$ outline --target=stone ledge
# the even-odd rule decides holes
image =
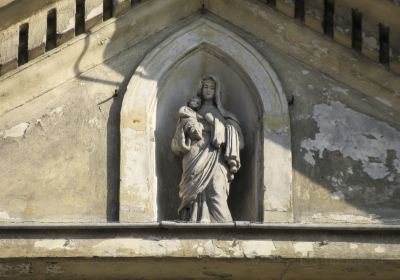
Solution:
[[[400,260],[400,237],[398,233],[392,232],[373,232],[360,235],[360,232],[331,232],[325,231],[313,232],[309,231],[267,230],[255,230],[249,229],[237,230],[216,228],[203,230],[197,228],[177,230],[169,228],[161,229],[148,229],[132,231],[117,230],[101,231],[95,229],[89,232],[64,230],[60,231],[53,230],[46,232],[31,231],[22,233],[14,231],[2,231],[0,246],[0,260],[15,258],[114,258],[189,258],[262,259],[335,259],[358,260]]]
[[[292,231],[307,231],[314,232],[318,231],[333,232],[400,232],[400,225],[390,224],[343,224],[289,223],[254,223],[246,221],[237,221],[230,223],[215,223],[209,224],[193,223],[189,223],[170,221],[164,221],[152,223],[18,223],[0,224],[0,231],[6,232],[12,230],[17,230],[22,232],[26,232],[36,230],[40,231],[55,230],[77,230],[81,231],[102,230],[136,230],[151,229],[155,230],[160,229],[193,230],[191,229],[202,230],[222,229],[231,230],[253,229],[259,231],[279,231],[283,230]]]

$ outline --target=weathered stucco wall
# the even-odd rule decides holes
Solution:
[[[175,11],[153,21],[154,25],[148,25],[148,13],[159,13],[166,4],[161,2],[137,7],[145,11],[138,16],[121,18],[118,22],[106,22],[100,30],[91,36],[76,39],[73,44],[53,53],[14,75],[0,81],[1,109],[0,132],[1,174],[5,177],[1,181],[3,192],[0,199],[0,221],[5,222],[52,222],[56,221],[71,222],[101,222],[118,220],[119,162],[119,113],[122,96],[114,96],[123,91],[135,68],[145,54],[157,45],[163,38],[182,25],[173,26],[175,22],[199,9],[198,1],[176,1],[169,3]],[[170,29],[150,37],[150,35],[170,25]],[[130,29],[129,26],[135,23],[138,28]]]
[[[373,61],[359,55],[258,1],[248,0],[207,0],[205,14],[200,0],[145,1],[117,19],[112,19],[94,27],[91,32],[77,37],[0,78],[0,239],[0,279],[120,279],[135,278],[158,279],[162,278],[225,279],[321,279],[397,279],[399,274],[400,150],[400,79]],[[234,33],[249,44],[267,61],[276,73],[289,103],[293,178],[288,213],[270,215],[265,211],[264,221],[276,224],[251,224],[244,222],[214,225],[195,225],[166,222],[138,224],[106,223],[119,221],[120,204],[120,113],[127,84],[144,57],[172,35],[203,18]],[[225,68],[208,56],[199,56],[191,64],[206,57],[223,72]],[[164,82],[164,91],[173,93],[173,85]],[[230,87],[247,88],[239,83],[230,83]],[[180,71],[175,71],[174,80],[179,81]],[[182,67],[182,75],[189,75],[190,71]],[[272,165],[276,158],[265,158]]]

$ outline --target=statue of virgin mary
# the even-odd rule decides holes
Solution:
[[[238,120],[234,115],[223,108],[220,97],[220,84],[215,77],[208,75],[201,80],[197,95],[190,100],[187,105],[180,108],[177,126],[171,145],[172,151],[182,157],[182,175],[179,187],[179,194],[181,201],[178,211],[182,220],[189,222],[206,222],[220,223],[232,221],[232,217],[227,202],[231,182],[241,166],[240,157],[240,151],[244,146],[243,137]]]

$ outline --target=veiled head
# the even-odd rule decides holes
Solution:
[[[201,92],[201,96],[203,100],[213,100],[215,96],[216,90],[216,82],[213,78],[209,77],[204,77],[206,78],[203,78],[201,83],[202,85]]]

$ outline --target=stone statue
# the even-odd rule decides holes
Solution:
[[[227,202],[230,184],[241,165],[240,160],[240,151],[244,146],[243,136],[237,119],[234,115],[223,108],[220,99],[220,85],[216,78],[208,75],[201,80],[197,96],[191,98],[186,106],[181,107],[178,112],[179,117],[176,130],[171,145],[172,151],[176,154],[183,157],[182,163],[183,172],[179,186],[179,194],[181,202],[178,212],[182,220],[190,222],[228,222],[233,220]]]

